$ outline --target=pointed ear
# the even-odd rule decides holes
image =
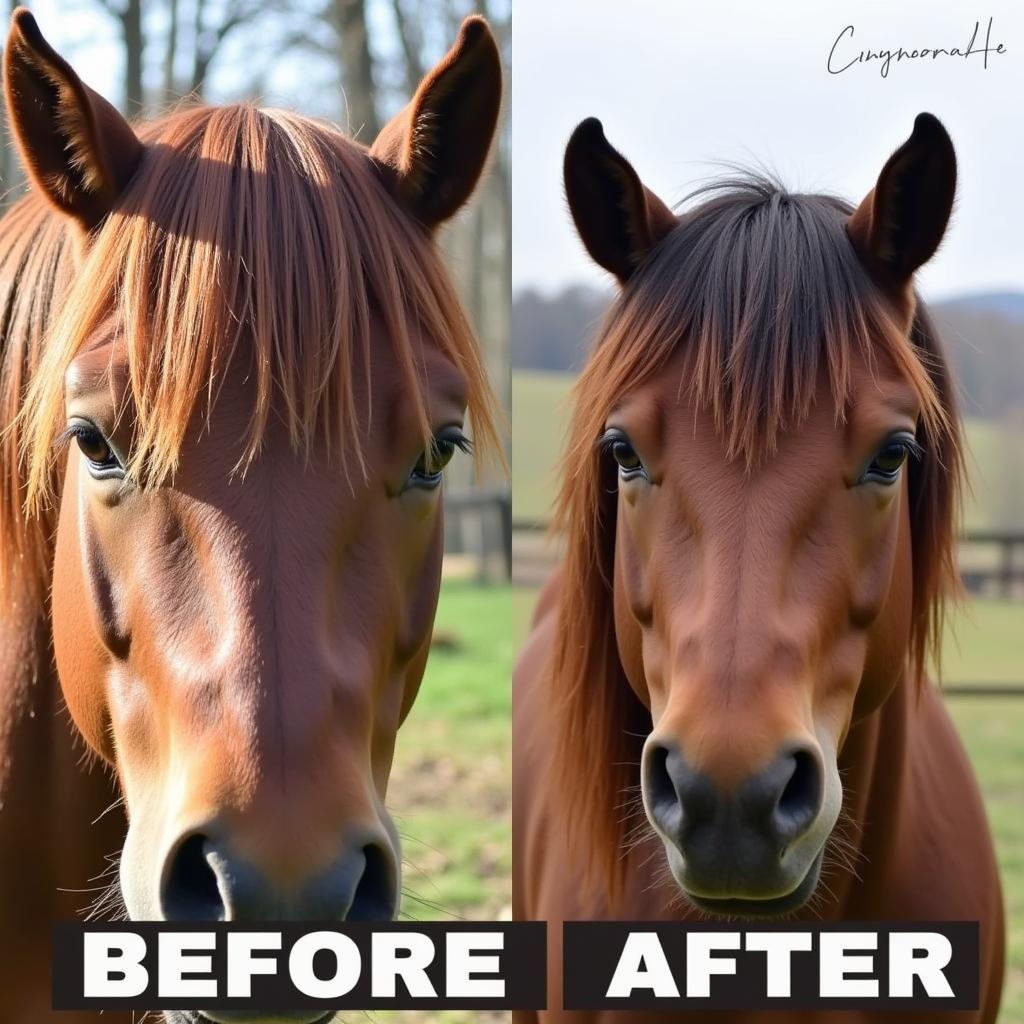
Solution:
[[[463,22],[456,42],[443,59],[425,76],[411,102],[384,127],[370,149],[371,156],[385,169],[388,182],[398,199],[430,230],[449,218],[469,199],[485,165],[495,131],[501,102],[502,76],[498,47],[485,19],[473,15]]]
[[[944,235],[953,206],[956,182],[956,160],[953,145],[943,125],[932,114],[922,113],[916,117],[912,135],[887,161],[874,188],[863,201],[848,222],[848,233],[862,261],[878,284],[895,299],[906,297],[914,273],[935,253]]]
[[[564,178],[567,200],[578,232],[591,257],[625,283],[652,248],[677,225],[678,219],[665,203],[644,186],[630,163],[607,142],[601,122],[595,118],[589,118],[578,125],[567,144],[564,161]]]
[[[45,40],[31,12],[20,7],[13,13],[4,58],[5,95],[12,129],[23,162],[34,185],[59,209],[76,220],[88,232],[102,221],[138,167],[144,148],[119,111],[81,81],[72,68]]]

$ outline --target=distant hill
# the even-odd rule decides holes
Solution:
[[[933,308],[953,308],[982,313],[993,313],[1014,320],[1024,320],[1024,293],[1012,292],[992,292],[966,295],[934,304]]]
[[[963,395],[965,413],[982,419],[999,420],[1024,408],[1024,293],[994,292],[967,295],[931,304],[931,309],[953,363]],[[532,290],[522,290],[514,296],[512,324],[512,362],[515,369],[578,372],[613,292],[604,291],[585,286],[573,286],[551,296]]]
[[[549,297],[531,289],[525,289],[516,293],[513,300],[511,349],[513,368],[556,371],[580,370],[602,316],[614,296],[611,288],[605,291],[578,284]]]
[[[988,293],[965,296],[932,304],[931,310],[955,369],[955,374],[963,396],[964,410],[970,415],[990,420],[1001,420],[1017,410],[1024,409],[1024,293]]]

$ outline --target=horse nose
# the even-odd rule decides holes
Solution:
[[[194,831],[184,837],[173,847],[164,868],[160,890],[160,908],[165,921],[250,921],[271,920],[384,921],[393,919],[397,908],[397,865],[390,845],[384,838],[350,842],[328,868],[297,885],[281,886],[251,862],[234,854],[224,838]]]
[[[645,759],[644,788],[646,806],[652,821],[684,854],[732,859],[739,852],[729,844],[741,843],[740,858],[750,861],[757,852],[780,859],[788,848],[811,829],[821,809],[823,797],[823,771],[819,754],[810,744],[787,745],[771,762],[725,794],[710,776],[689,765],[678,746],[671,742],[649,741]]]
[[[747,819],[754,823],[763,820],[767,831],[782,851],[806,833],[814,822],[821,808],[823,795],[823,775],[820,760],[815,751],[805,745],[781,753],[765,768],[748,780],[740,790],[739,797],[746,810]]]

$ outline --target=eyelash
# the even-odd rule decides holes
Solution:
[[[611,458],[617,465],[620,479],[627,481],[641,478],[649,480],[647,470],[634,447],[625,434],[620,431],[612,429],[604,434],[598,441],[598,446],[602,455]],[[615,454],[615,447],[618,443],[624,445],[635,458],[638,464],[634,467],[624,467]]]
[[[909,459],[920,459],[924,454],[924,449],[914,437],[908,434],[891,436],[879,447],[861,476],[860,483],[877,483],[887,486],[892,484],[899,478],[904,467]],[[902,449],[904,453],[903,459],[893,471],[886,471],[879,469],[872,469],[883,454],[888,450],[897,447]]]
[[[72,441],[77,441],[80,453],[85,458],[87,471],[93,478],[99,480],[124,479],[126,474],[120,458],[111,446],[104,432],[91,422],[85,421],[77,421],[70,424],[55,440],[54,447],[58,452],[62,452],[68,448]],[[101,448],[104,455],[103,459],[93,458],[88,449],[90,445]]]
[[[426,460],[431,454],[428,448],[421,454],[407,481],[407,487],[425,489],[433,489],[440,483],[444,470],[457,450],[470,455],[473,450],[473,443],[458,427],[441,429],[432,441],[436,450],[434,456],[440,455],[441,464],[439,469],[431,474],[420,470],[421,464],[426,470]],[[450,453],[442,454],[440,445],[451,445]]]

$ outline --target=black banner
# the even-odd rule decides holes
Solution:
[[[563,1001],[566,1009],[628,1009],[691,1011],[785,1008],[906,1010],[977,1009],[979,1000],[979,932],[977,922],[906,923],[756,924],[746,921],[741,924],[718,923],[566,922],[563,934]]]
[[[141,922],[85,924],[66,922],[55,926],[53,956],[53,1005],[55,1009],[175,1009],[340,1010],[465,1008],[477,1010],[543,1008],[545,1004],[546,927],[540,923],[412,922],[326,926],[319,924],[174,924]]]

